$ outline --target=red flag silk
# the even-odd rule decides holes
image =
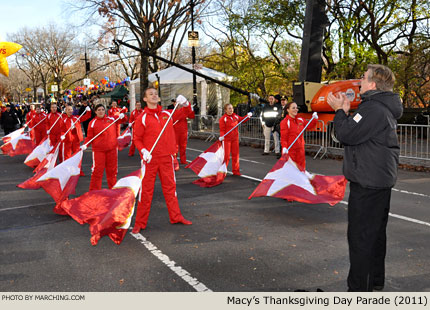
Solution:
[[[45,137],[42,141],[27,157],[24,162],[27,166],[34,168],[38,166],[53,148],[50,144],[48,137]]]
[[[126,148],[130,144],[131,140],[131,133],[130,128],[128,128],[117,138],[118,144],[118,150],[120,151]]]
[[[60,143],[58,143],[56,147],[52,150],[51,150],[34,171],[36,173],[32,177],[17,186],[17,187],[25,189],[37,189],[41,188],[41,183],[36,182],[38,179],[48,171],[55,167],[56,162],[58,155]]]
[[[68,159],[47,172],[39,178],[36,182],[40,184],[43,189],[54,199],[57,205],[54,209],[54,211],[60,214],[65,214],[62,210],[57,208],[59,203],[68,198],[68,196],[75,193],[75,190],[80,174],[83,153],[82,149],[74,155]]]
[[[16,137],[21,135],[24,132],[25,128],[26,127],[22,127],[19,129],[14,131],[7,135],[3,137],[2,136],[2,141],[5,143],[9,142],[12,139]]]
[[[284,154],[250,196],[249,198],[264,196],[269,196],[302,202],[315,204],[322,203],[326,203],[333,205],[337,203],[343,199],[347,182],[344,176],[340,175],[334,176],[327,176],[310,174],[306,171],[300,171],[292,159]]]
[[[6,143],[0,147],[3,153],[8,155],[12,157],[17,155],[28,154],[32,152],[32,151],[35,147],[34,142],[32,141],[28,132],[26,132],[12,138]]]
[[[80,224],[88,223],[90,225],[91,241],[92,245],[96,245],[101,237],[107,235],[117,244],[121,243],[130,225],[134,210],[135,200],[140,188],[145,171],[145,164],[142,168],[119,180],[112,189],[106,189],[90,191],[79,197],[70,200],[66,200],[61,203],[60,207],[68,214]]]
[[[224,161],[224,151],[223,142],[217,141],[204,152],[201,154],[189,164],[185,167],[194,171],[200,178],[192,183],[204,187],[212,187],[221,184],[225,178],[227,172],[227,168]]]

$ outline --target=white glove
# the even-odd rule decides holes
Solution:
[[[221,143],[224,139],[224,137],[222,135],[220,138],[219,136],[219,141],[221,141]]]
[[[50,133],[50,130],[47,130],[47,135],[51,134]]]
[[[132,126],[131,122],[128,126],[130,129]]]
[[[150,163],[150,162],[152,158],[152,156],[146,148],[144,148],[141,150],[142,156],[142,160],[148,163]]]
[[[83,151],[84,151],[88,148],[87,147],[84,143],[81,147],[80,145],[80,149]]]
[[[88,112],[92,110],[91,109],[88,105],[85,110],[86,111]]]
[[[123,119],[125,117],[124,113],[122,113],[119,115],[119,119]]]
[[[75,129],[75,125],[73,124],[72,123],[71,130]]]
[[[176,99],[176,103],[179,104],[183,106],[187,106],[189,104],[188,101],[183,95],[178,95]],[[187,102],[188,104],[186,104]]]
[[[65,138],[65,137],[63,134],[60,138],[62,142]]]
[[[282,154],[288,154],[288,149],[285,147],[283,147],[282,152]]]
[[[312,116],[314,119],[318,119],[317,111],[316,113],[315,111],[312,115]]]
[[[248,112],[247,115],[249,118],[252,117],[253,113],[252,112]]]

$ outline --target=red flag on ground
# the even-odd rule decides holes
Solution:
[[[34,148],[34,149],[27,157],[24,162],[27,166],[34,168],[38,166],[52,149],[53,149],[53,146],[51,146],[48,137],[45,137],[38,146]]]
[[[76,154],[42,175],[36,182],[40,184],[43,189],[54,199],[57,204],[53,211],[59,214],[65,214],[64,211],[58,208],[58,204],[67,199],[70,194],[75,194],[75,190],[80,174],[83,152],[81,149]]]
[[[36,168],[34,171],[35,175],[17,186],[17,187],[25,189],[37,189],[41,188],[41,183],[36,182],[38,179],[48,171],[55,167],[56,161],[58,156],[60,143],[58,143],[56,147],[50,151],[47,155],[42,161]]]
[[[117,138],[118,144],[118,150],[120,151],[128,147],[131,141],[131,132],[129,127],[127,127],[127,129]]]
[[[224,159],[224,147],[222,142],[217,141],[204,152],[191,162],[184,168],[189,168],[195,172],[200,178],[192,183],[203,187],[212,187],[221,184],[225,178],[227,172],[227,168]]]
[[[141,185],[145,172],[145,164],[142,168],[119,180],[112,189],[106,189],[90,191],[79,197],[70,200],[66,200],[61,203],[60,207],[68,214],[80,224],[88,223],[90,227],[92,245],[96,245],[101,237],[107,235],[117,244],[121,243],[130,225],[134,210],[135,201]]]
[[[3,153],[12,157],[18,155],[27,154],[31,153],[35,146],[28,132],[24,133],[22,133],[18,135],[13,136],[9,141],[0,147]]]
[[[294,161],[286,155],[282,155],[281,159],[278,161],[253,192],[248,199],[255,197],[265,196],[269,196],[302,202],[315,204],[322,203],[326,203],[333,205],[339,202],[343,199],[347,182],[346,178],[342,175],[330,176],[311,174],[306,171],[300,171]]]
[[[20,135],[24,132],[25,128],[26,127],[22,127],[18,129],[3,137],[2,136],[2,141],[5,143],[9,142],[12,139]]]

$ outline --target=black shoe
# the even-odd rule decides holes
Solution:
[[[263,152],[262,155],[269,155],[269,153],[267,152]]]
[[[276,153],[277,160],[278,159],[281,157],[281,153]]]
[[[373,288],[374,291],[382,291],[384,289],[384,285],[374,285]]]

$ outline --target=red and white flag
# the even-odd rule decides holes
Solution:
[[[25,132],[18,135],[14,135],[9,141],[0,147],[3,153],[12,157],[17,155],[28,154],[32,152],[35,147],[35,145],[31,138],[29,133]]]
[[[221,184],[225,178],[227,173],[227,168],[224,159],[224,147],[223,142],[217,141],[204,152],[201,154],[189,164],[184,168],[189,168],[195,172],[200,178],[192,183],[203,187],[212,187]]]
[[[80,175],[83,153],[82,149],[74,155],[60,164],[56,166],[52,169],[48,171],[39,178],[36,182],[40,184],[43,189],[54,199],[57,205],[54,209],[54,211],[60,214],[66,214],[60,209],[58,209],[58,204],[64,200],[68,198],[69,195],[75,194],[75,189]]]
[[[2,136],[2,141],[5,143],[9,142],[12,139],[20,135],[24,132],[25,128],[26,127],[22,127],[18,129],[3,137]]]
[[[34,150],[27,156],[24,162],[27,166],[34,168],[38,166],[52,149],[53,149],[53,146],[51,146],[48,137],[45,137],[38,146],[36,146]]]
[[[120,151],[124,149],[129,146],[132,137],[131,135],[131,131],[129,127],[127,127],[127,129],[117,138],[118,144],[118,150]]]
[[[92,245],[96,245],[102,236],[108,235],[117,245],[121,243],[130,225],[134,211],[135,201],[141,185],[145,172],[145,164],[142,168],[117,181],[116,185],[111,189],[106,189],[90,191],[79,197],[70,200],[66,200],[61,203],[60,207],[68,214],[80,224],[88,223],[90,225],[91,241]]]
[[[38,179],[48,171],[54,168],[55,166],[59,151],[60,143],[58,143],[56,147],[50,151],[42,161],[36,168],[34,171],[36,173],[32,177],[17,186],[17,187],[25,189],[37,189],[41,188],[41,183],[36,182]]]
[[[331,205],[335,205],[343,199],[347,182],[346,178],[342,175],[330,176],[311,174],[306,171],[301,171],[293,160],[284,154],[278,162],[274,166],[257,187],[248,199],[255,197],[269,196],[306,203],[318,204],[319,203],[327,203]]]

